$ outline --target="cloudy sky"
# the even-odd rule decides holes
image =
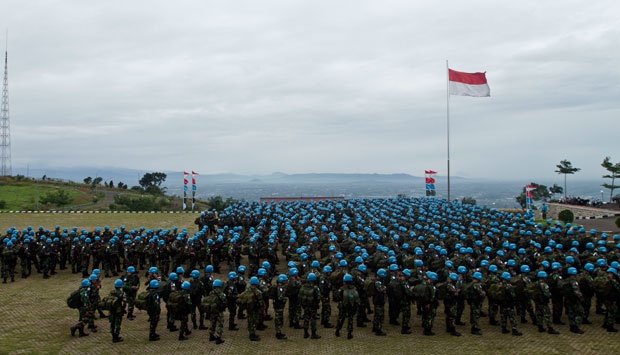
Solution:
[[[149,171],[192,170],[205,174],[227,172],[246,174],[293,173],[405,173],[421,176],[427,168],[446,175],[447,147],[446,60],[451,69],[467,72],[486,71],[492,96],[488,98],[450,97],[450,139],[451,175],[546,182],[564,180],[553,171],[563,158],[582,170],[570,179],[598,179],[606,172],[600,165],[606,156],[620,162],[618,123],[620,116],[620,2],[613,0],[583,1],[356,1],[77,1],[38,1],[4,0],[0,16],[0,29],[8,29],[10,120],[13,172],[42,167],[123,167]]]

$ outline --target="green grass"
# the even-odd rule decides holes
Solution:
[[[77,321],[77,311],[67,308],[65,301],[69,293],[80,285],[81,276],[64,270],[46,281],[38,273],[27,279],[18,278],[15,283],[0,284],[0,354],[82,354],[87,353],[116,354],[129,354],[207,353],[211,352],[237,354],[277,353],[282,354],[407,354],[419,352],[433,354],[461,353],[466,354],[569,354],[579,353],[596,354],[620,353],[620,333],[608,333],[600,327],[603,318],[599,315],[592,316],[593,325],[583,327],[586,333],[582,336],[569,333],[568,326],[558,326],[559,337],[537,332],[533,324],[519,324],[519,329],[525,334],[521,338],[501,334],[499,327],[489,326],[487,317],[481,319],[484,336],[479,337],[470,335],[468,326],[458,327],[463,337],[453,337],[445,333],[442,305],[438,310],[434,328],[437,335],[433,337],[422,336],[421,320],[413,308],[413,335],[401,335],[397,326],[386,325],[387,337],[375,337],[368,328],[354,328],[354,339],[336,338],[332,329],[319,328],[320,340],[303,339],[303,331],[285,327],[284,331],[290,338],[286,341],[275,340],[273,321],[267,322],[268,329],[260,333],[262,342],[249,342],[245,319],[238,322],[241,329],[237,332],[227,331],[227,316],[223,337],[225,343],[218,346],[208,340],[208,331],[193,330],[188,341],[180,342],[176,339],[177,334],[166,331],[164,317],[160,322],[158,331],[163,338],[157,342],[148,342],[147,314],[138,311],[135,321],[123,320],[121,334],[125,339],[123,343],[112,344],[107,319],[96,320],[100,331],[84,338],[70,337],[69,327]],[[130,228],[142,226],[149,228],[169,228],[175,225],[193,231],[195,214],[54,214],[50,213],[16,214],[0,213],[0,231],[12,226],[22,229],[27,226],[52,228],[56,225],[89,229],[99,226],[108,225],[113,228],[123,224]],[[102,296],[112,289],[114,277],[102,280]],[[337,307],[333,305],[332,324],[336,321]],[[224,266],[219,277],[223,279],[228,269]],[[468,321],[468,307],[463,320]]]

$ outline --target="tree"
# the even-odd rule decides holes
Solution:
[[[93,179],[89,176],[89,177],[84,178],[83,182],[85,182],[83,183],[89,185],[91,184]]]
[[[109,185],[108,183],[108,187],[113,188],[114,186],[113,180],[110,180]]]
[[[555,196],[553,195],[558,194],[562,194],[564,190],[563,189],[562,187],[554,183],[554,185],[550,187],[549,186],[549,191],[554,198]]]
[[[65,190],[59,190],[55,191],[51,191],[41,197],[41,204],[48,204],[55,205],[59,207],[69,204],[73,200]]]
[[[473,197],[469,197],[463,197],[461,201],[462,204],[476,205],[477,201]]]
[[[532,199],[535,201],[540,201],[538,200],[549,198],[551,194],[548,188],[544,185],[531,182],[528,186],[533,186],[535,189],[531,191],[532,195]],[[526,188],[524,186],[522,192],[519,196],[515,197],[518,204],[525,209],[527,206],[526,192]]]
[[[566,199],[567,188],[566,187],[566,176],[569,174],[573,174],[581,170],[580,168],[573,167],[571,162],[567,160],[562,160],[556,167],[559,169],[554,171],[559,174],[564,174],[564,198]]]
[[[103,180],[103,178],[101,177],[96,177],[92,182],[92,186],[100,185]]]
[[[620,185],[615,185],[615,180],[620,178],[620,162],[613,164],[610,157],[606,157],[602,163],[601,166],[611,173],[601,176],[607,179],[611,179],[611,184],[605,183],[601,185],[610,190],[610,198],[609,202],[612,203],[613,194],[614,190],[620,188]]]
[[[166,180],[167,176],[165,173],[157,172],[153,172],[155,173],[146,173],[139,181],[139,185],[143,187],[145,190],[149,187],[152,186],[156,186],[158,187]]]

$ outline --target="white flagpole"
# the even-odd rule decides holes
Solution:
[[[447,199],[449,204],[451,199],[450,190],[450,133],[450,94],[449,73],[449,69],[448,60],[446,60],[446,65],[447,87]]]

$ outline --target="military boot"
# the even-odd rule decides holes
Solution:
[[[319,339],[322,337],[316,333],[317,332],[312,332],[311,339]]]

